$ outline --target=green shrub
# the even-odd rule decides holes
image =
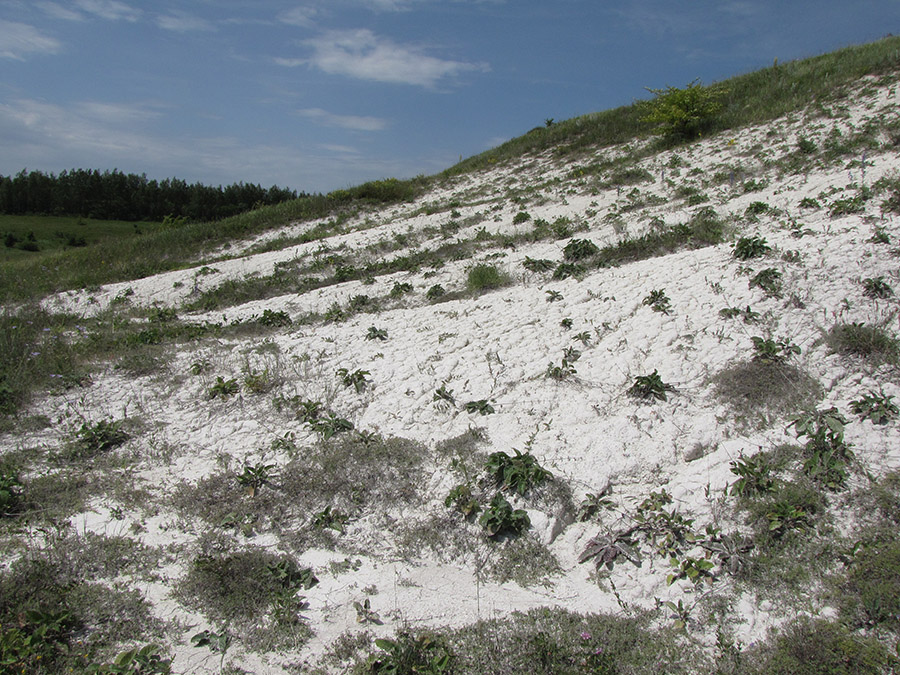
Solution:
[[[499,288],[505,285],[508,281],[507,277],[503,274],[494,266],[487,264],[478,264],[470,269],[467,276],[467,287],[471,292],[478,293]]]
[[[774,641],[761,649],[763,656],[758,672],[773,675],[881,675],[890,667],[898,663],[875,638],[858,636],[836,621],[802,618],[783,629]]]
[[[670,141],[683,141],[695,139],[713,126],[722,108],[721,98],[724,91],[703,87],[698,79],[681,89],[670,86],[664,89],[647,88],[656,98],[643,105],[646,111],[641,120],[655,126],[657,132]]]
[[[840,599],[841,615],[855,625],[866,627],[880,626],[896,632],[900,629],[900,542],[895,534],[858,542],[849,564],[847,578],[841,589]]]
[[[570,262],[575,262],[595,255],[599,252],[599,248],[592,241],[584,239],[573,239],[563,248],[564,259]]]
[[[531,526],[530,519],[525,511],[521,509],[513,509],[509,502],[498,492],[481,514],[479,522],[487,533],[489,537],[493,538],[505,533],[520,534]]]

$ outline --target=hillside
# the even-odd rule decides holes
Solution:
[[[900,63],[855,80],[824,98],[754,124],[717,128],[689,143],[667,144],[647,133],[573,148],[572,120],[532,134],[417,184],[408,201],[370,203],[260,230],[206,250],[165,272],[51,294],[6,322],[49,321],[28,359],[54,353],[47,380],[0,434],[1,616],[4,657],[34,673],[107,661],[123,650],[154,643],[178,673],[469,672],[584,672],[605,673],[894,672],[900,627],[900,468],[898,307],[900,224]]]

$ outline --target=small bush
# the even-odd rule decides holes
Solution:
[[[783,288],[781,280],[782,276],[781,272],[774,268],[768,268],[759,272],[749,280],[749,288],[757,287],[763,290],[767,297],[778,298],[782,297]]]
[[[858,636],[839,623],[823,619],[816,620],[802,618],[781,631],[772,644],[762,647],[763,660],[757,672],[775,675],[881,675],[889,667],[896,665],[896,661],[875,638]]]
[[[664,89],[647,89],[656,96],[653,100],[644,105],[646,112],[641,121],[657,126],[657,131],[667,139],[674,141],[683,141],[695,139],[714,125],[722,108],[720,99],[723,92],[703,87],[697,79],[682,89],[670,86]]]
[[[476,293],[482,292],[499,288],[505,285],[508,281],[507,277],[494,266],[486,264],[478,264],[469,270],[467,277],[467,286],[470,291]]]
[[[599,248],[592,241],[584,239],[573,239],[563,248],[564,259],[570,262],[576,262],[583,259],[588,258],[599,253]]]

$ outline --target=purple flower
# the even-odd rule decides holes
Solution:
[[[592,637],[590,633],[586,631],[582,631],[584,632],[581,632],[580,637],[584,640],[588,640]]]

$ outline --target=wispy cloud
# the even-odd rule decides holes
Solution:
[[[37,2],[37,7],[43,11],[49,16],[56,19],[71,21],[84,21],[84,15],[70,8],[66,7],[54,2]]]
[[[28,56],[35,54],[54,54],[59,52],[62,44],[57,40],[42,33],[32,26],[24,23],[0,21],[0,57],[22,61]]]
[[[306,42],[314,51],[309,63],[329,74],[338,74],[371,81],[433,87],[442,79],[473,71],[484,71],[488,69],[487,65],[440,59],[424,54],[420,48],[399,45],[388,39],[380,37],[368,29],[330,31]]]
[[[195,16],[179,10],[172,10],[169,14],[161,15],[156,18],[157,25],[162,29],[182,33],[200,31],[216,31],[215,26],[209,21],[200,17]]]
[[[75,5],[83,11],[103,19],[115,21],[122,20],[130,22],[135,22],[141,17],[141,11],[130,6],[118,0],[76,0]]]
[[[278,15],[278,20],[285,24],[303,27],[310,27],[314,25],[314,18],[318,13],[318,9],[311,7],[298,7],[285,11]]]
[[[387,125],[386,120],[380,118],[368,116],[338,115],[319,108],[311,108],[299,110],[299,114],[312,120],[321,125],[336,127],[360,131],[379,131],[385,129]]]

